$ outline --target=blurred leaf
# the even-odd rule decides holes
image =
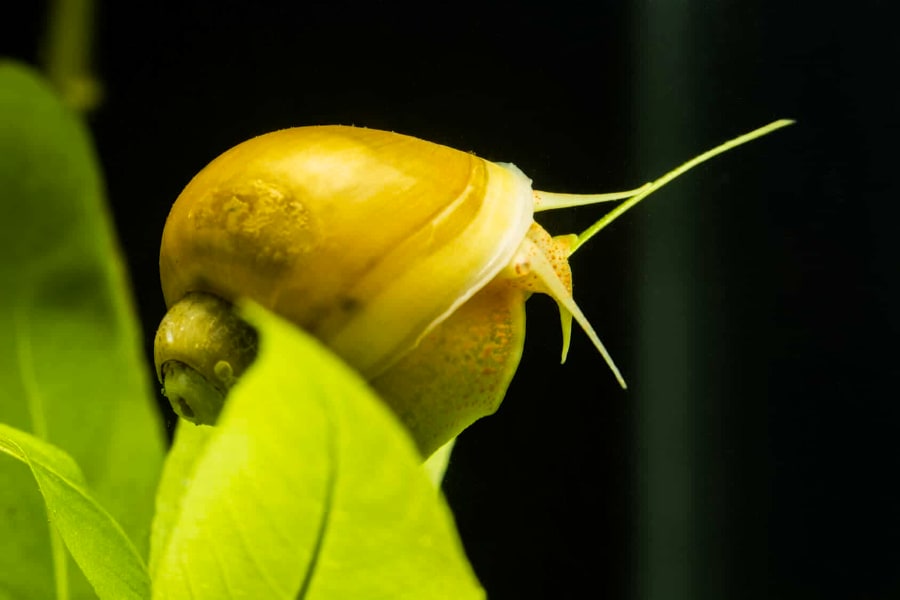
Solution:
[[[258,307],[247,312],[261,334],[261,356],[232,391],[216,428],[199,428],[183,422],[160,487],[159,512],[154,528],[152,579],[154,598],[303,598],[308,599],[385,598],[483,598],[483,593],[465,558],[449,509],[426,475],[412,440],[390,412],[360,379],[315,340]]]
[[[86,489],[82,473],[71,457],[57,448],[35,437],[0,423],[0,453],[6,454],[20,461],[29,467],[44,499],[50,520],[65,541],[67,547],[101,599],[143,599],[150,597],[150,584],[147,571],[137,551],[115,520],[94,500]]]
[[[99,172],[84,124],[64,108],[45,83],[28,68],[8,61],[0,62],[0,328],[0,420],[43,439],[64,450],[80,465],[96,498],[122,526],[142,555],[146,556],[155,487],[163,455],[164,443],[161,422],[155,411],[137,325],[123,267],[104,200]],[[9,516],[0,521],[0,598],[7,589],[16,598],[51,598],[69,588],[72,598],[94,597],[76,569],[67,569],[51,546],[43,504],[28,473],[12,460],[0,462],[0,514]]]

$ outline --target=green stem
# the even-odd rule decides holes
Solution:
[[[93,0],[54,0],[49,7],[47,24],[42,51],[44,69],[48,78],[58,91],[65,103],[75,110],[82,112],[88,112],[99,104],[102,93],[102,86],[92,71],[91,64],[94,6]]]

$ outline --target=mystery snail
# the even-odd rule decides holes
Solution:
[[[591,325],[574,301],[568,257],[581,244],[634,204],[701,161],[791,123],[784,119],[725,143],[637,190],[607,195],[556,194],[532,190],[531,181],[513,165],[490,162],[468,153],[396,133],[346,126],[315,126],[287,129],[255,137],[225,152],[197,174],[174,203],[163,232],[160,256],[161,283],[168,310],[155,339],[156,373],[177,414],[195,423],[214,424],[229,388],[254,359],[256,335],[230,308],[239,297],[254,300],[315,335],[367,379],[408,428],[425,457],[478,419],[496,411],[519,363],[524,341],[524,302],[534,291],[550,295],[559,306],[563,332],[562,357],[565,361],[573,317],[587,334],[624,389],[625,382]],[[552,237],[532,219],[536,211],[609,201],[626,200],[583,234]]]

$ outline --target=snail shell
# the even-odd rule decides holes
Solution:
[[[159,268],[167,307],[191,292],[208,292],[229,300],[247,296],[317,336],[368,379],[382,371],[416,343],[428,329],[454,311],[507,265],[530,226],[533,201],[529,181],[520,173],[458,151],[405,136],[352,127],[306,127],[281,131],[252,139],[223,154],[193,179],[172,207],[163,235]]]

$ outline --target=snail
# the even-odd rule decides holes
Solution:
[[[582,196],[532,190],[531,180],[512,164],[494,163],[469,153],[401,134],[349,126],[314,126],[286,129],[251,138],[220,155],[193,178],[173,204],[163,232],[160,254],[160,278],[168,312],[159,326],[154,351],[157,375],[176,413],[197,424],[214,424],[228,391],[255,358],[256,333],[231,308],[237,299],[247,298],[275,312],[316,336],[365,378],[404,423],[425,458],[476,420],[497,411],[519,362],[524,344],[524,303],[532,293],[549,294],[558,304],[562,329],[562,361],[567,357],[573,317],[594,344],[623,389],[626,381],[572,295],[572,277],[567,258],[590,237],[643,198],[702,161],[791,123],[783,119],[722,144],[641,188],[620,193]],[[534,221],[534,212],[614,200],[626,200],[581,235],[552,236]]]

